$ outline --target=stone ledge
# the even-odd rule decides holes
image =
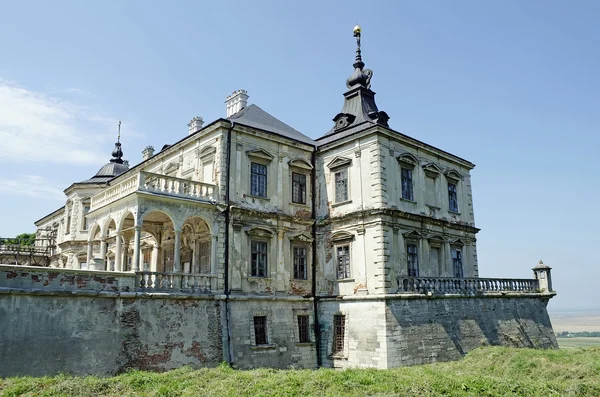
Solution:
[[[217,296],[209,294],[204,295],[175,293],[147,293],[143,292],[107,291],[81,290],[64,290],[42,289],[30,289],[12,288],[0,287],[0,295],[20,295],[43,296],[86,297],[111,298],[130,298],[153,299],[192,300],[219,300]]]

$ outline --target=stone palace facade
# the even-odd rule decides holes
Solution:
[[[117,142],[110,161],[91,178],[66,188],[66,205],[36,222],[40,234],[52,228],[58,236],[51,260],[52,270],[130,280],[117,289],[147,296],[171,294],[180,298],[202,296],[203,302],[218,304],[215,335],[222,359],[240,368],[263,366],[313,368],[318,366],[383,368],[453,359],[482,344],[502,344],[537,347],[556,347],[545,304],[553,296],[549,268],[539,265],[533,279],[479,279],[474,212],[470,173],[475,165],[460,157],[391,129],[388,114],[378,108],[371,86],[372,71],[365,69],[360,50],[360,29],[356,27],[357,49],[352,75],[347,79],[342,110],[334,116],[332,130],[313,140],[248,101],[248,93],[240,89],[226,98],[226,116],[204,126],[201,117],[190,120],[188,135],[156,152],[150,145],[143,152],[143,161],[131,167],[123,158],[121,143]]]

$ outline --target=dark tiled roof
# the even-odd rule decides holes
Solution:
[[[246,126],[260,129],[271,132],[310,145],[315,145],[315,141],[286,124],[271,115],[256,105],[252,104],[230,117],[229,120]]]
[[[89,179],[84,181],[78,182],[80,184],[99,184],[107,182],[117,176],[123,173],[129,169],[128,165],[123,163],[113,162],[111,161],[103,166],[93,177]]]

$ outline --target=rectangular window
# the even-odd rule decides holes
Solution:
[[[65,232],[65,234],[69,234],[70,233],[71,225],[71,219],[70,210],[67,217]]]
[[[267,197],[267,169],[266,165],[255,163],[251,163],[251,195],[261,197]]]
[[[88,224],[88,220],[86,217],[90,210],[90,206],[89,205],[85,205],[83,208],[83,229],[81,230],[87,231],[89,226]]]
[[[258,345],[267,345],[267,320],[266,316],[254,316],[253,318],[254,322],[255,344]]]
[[[342,353],[344,349],[345,327],[345,315],[334,315],[334,328],[333,349],[333,353]]]
[[[306,204],[306,175],[292,172],[292,203]]]
[[[417,245],[413,244],[407,244],[407,252],[408,272],[408,276],[414,277],[418,277],[418,260]]]
[[[441,258],[440,252],[440,248],[436,248],[434,247],[430,249],[430,265],[433,269],[434,266],[438,273],[438,276],[442,276],[443,272]]]
[[[251,241],[251,277],[266,277],[267,267],[267,242]]]
[[[210,273],[210,265],[211,245],[210,241],[199,242],[199,251],[200,273],[205,274]]]
[[[309,316],[307,315],[298,315],[297,317],[298,321],[299,341],[301,343],[305,343],[310,342],[309,323]]]
[[[449,209],[451,211],[458,212],[458,211],[457,190],[456,185],[452,183],[448,183],[448,189]]]
[[[463,278],[463,270],[462,257],[462,253],[461,251],[457,249],[453,249],[452,252],[453,271],[455,279],[456,278]]]
[[[413,190],[412,171],[411,169],[401,168],[401,174],[402,194],[402,198],[408,200],[413,200]]]
[[[336,250],[337,266],[337,279],[343,279],[350,278],[350,254],[349,245],[344,245],[342,246],[337,246]]]
[[[294,275],[294,279],[307,279],[307,258],[306,251],[307,251],[305,247],[294,247],[293,250]]]
[[[347,169],[339,171],[335,173],[335,202],[338,203],[348,201],[348,173]]]
[[[150,269],[152,251],[148,250],[144,251],[143,252],[143,270],[146,271]]]

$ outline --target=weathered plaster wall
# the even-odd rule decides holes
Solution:
[[[546,348],[558,348],[546,308],[548,297],[533,296],[527,297],[479,297],[459,298],[455,297],[441,298],[409,298],[397,296],[390,296],[379,298],[370,297],[336,300],[321,300],[319,304],[319,318],[321,330],[321,355],[324,367],[366,367],[389,368],[458,359],[468,351],[484,345],[497,345],[515,347]],[[344,353],[332,355],[333,331],[333,317],[336,313],[346,315],[346,336]]]
[[[213,366],[223,361],[219,302],[211,299],[170,299],[124,298],[115,293],[96,297],[85,296],[77,293],[27,294],[8,293],[2,289],[0,296],[0,377],[23,375],[37,376],[64,372],[79,375],[89,374],[110,375],[132,368],[162,371],[186,365],[197,367]]]
[[[233,351],[233,361],[235,368],[245,369],[262,367],[287,368],[317,368],[314,331],[313,302],[307,299],[277,299],[266,297],[240,297],[239,300],[234,297],[230,304],[231,310],[231,343]],[[268,344],[257,346],[255,342],[253,320],[254,316],[267,316]],[[309,315],[310,342],[300,344],[297,315]]]

